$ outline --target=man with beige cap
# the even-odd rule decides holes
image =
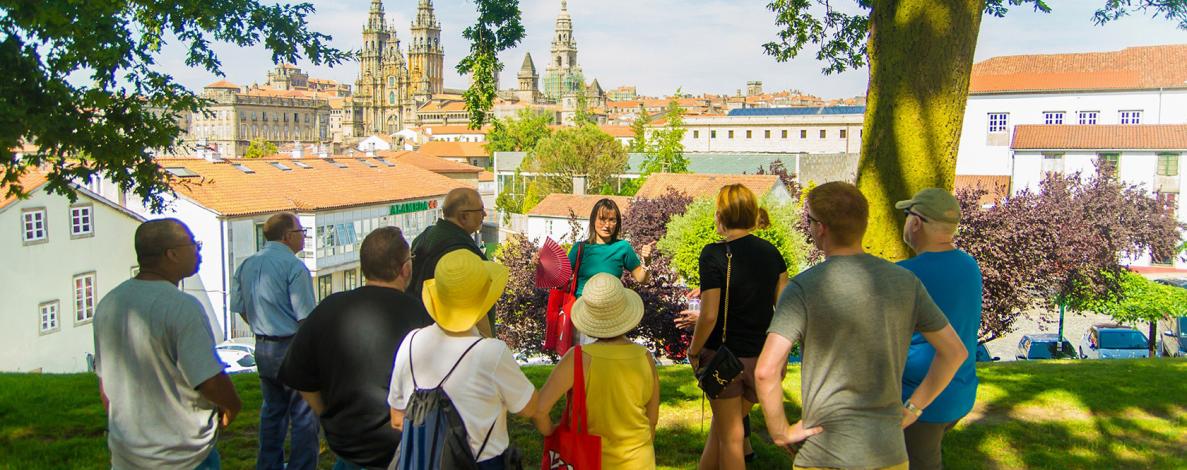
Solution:
[[[609,469],[655,469],[653,438],[658,419],[659,385],[654,358],[647,349],[627,339],[625,335],[637,326],[644,313],[643,302],[637,293],[624,287],[617,276],[598,272],[586,282],[582,296],[574,304],[572,319],[575,329],[597,341],[580,346],[587,400],[588,432],[601,437],[602,467]],[[548,413],[556,402],[574,386],[575,348],[563,357],[540,392],[539,406],[534,420],[538,430],[546,436],[552,434],[553,426]]]
[[[958,201],[950,192],[936,187],[920,190],[913,198],[895,204],[896,208],[904,211],[903,240],[917,255],[898,264],[916,275],[946,317],[968,351],[975,351],[982,314],[982,277],[977,260],[954,245],[954,236],[961,218],[961,209]],[[950,383],[922,413],[912,425],[903,430],[911,469],[942,469],[941,445],[945,432],[970,411],[975,401],[978,382],[974,353],[969,355],[960,366]],[[932,364],[936,351],[921,334],[915,333],[912,338],[903,375],[902,397],[905,401],[919,388]]]
[[[501,340],[482,337],[476,327],[502,294],[508,279],[508,268],[482,259],[468,250],[456,250],[443,255],[436,265],[433,279],[424,280],[422,296],[425,307],[436,324],[411,332],[397,350],[388,397],[394,428],[403,429],[404,414],[417,391],[437,387],[442,388],[463,421],[470,447],[480,469],[502,469],[510,443],[507,427],[507,411],[513,412],[530,419],[536,411],[536,390],[520,369],[507,345]],[[413,458],[409,452],[416,452],[402,442],[398,460]]]

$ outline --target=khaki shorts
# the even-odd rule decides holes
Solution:
[[[883,467],[875,470],[908,470],[909,466],[908,462],[904,462],[900,464],[887,467]],[[830,469],[818,467],[810,467],[792,466],[796,470],[833,470],[835,469]]]
[[[741,397],[751,403],[757,403],[757,393],[755,379],[755,371],[758,357],[748,357],[750,358],[739,357],[738,360],[743,364],[743,372],[723,390],[716,399],[727,399]],[[712,358],[717,351],[705,348],[700,353],[698,356],[700,364],[707,364]],[[786,368],[784,368],[782,376],[786,374]]]

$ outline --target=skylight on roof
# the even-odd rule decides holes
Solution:
[[[187,178],[200,176],[198,174],[184,167],[167,167],[166,171],[174,176],[181,178]]]
[[[293,164],[301,168],[306,169],[310,169],[313,168],[309,165],[303,162],[298,161],[294,161]]]
[[[238,163],[236,163],[232,164],[232,166],[237,169],[244,173],[249,174],[253,174],[256,172],[255,171],[248,167],[242,164]]]
[[[386,160],[385,158],[381,157],[376,157],[375,160],[379,161],[379,162],[388,167],[393,167],[396,165],[395,164]]]
[[[376,167],[378,166],[364,158],[363,158],[356,159],[365,165],[370,168],[378,168]]]
[[[348,168],[345,164],[329,158],[325,158],[327,159],[323,159],[323,160],[332,165],[339,168]]]
[[[289,167],[280,162],[269,162],[271,166],[272,166],[282,171],[291,171],[293,170]]]

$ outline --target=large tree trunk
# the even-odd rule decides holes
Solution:
[[[910,198],[916,191],[930,186],[953,190],[956,160],[972,65],[984,4],[984,0],[874,0],[872,5],[869,45],[870,76],[858,178],[858,185],[870,202],[870,223],[863,242],[868,252],[894,260],[905,258],[910,254],[901,239],[903,216],[892,206],[896,201]]]

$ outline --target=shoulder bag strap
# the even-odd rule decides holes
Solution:
[[[457,360],[453,366],[449,370],[438,385],[437,388],[440,388],[456,369],[462,360],[483,338],[480,338],[472,343],[463,353]]]
[[[419,389],[418,385],[415,378],[414,365],[413,357],[412,356],[414,339],[416,335],[421,329],[416,329],[418,330],[413,331],[412,335],[408,342],[409,363],[412,380],[414,384],[414,389]]]
[[[728,243],[724,244],[726,249],[727,267],[724,301],[724,314],[722,340],[722,347],[725,347],[726,343],[726,335],[728,324],[729,296],[730,292],[730,281],[732,273],[732,252]]]
[[[585,433],[587,426],[587,414],[586,395],[584,371],[584,360],[581,345],[579,344],[574,347],[574,374],[573,385],[571,391],[571,421],[575,426],[575,430],[579,433]]]

